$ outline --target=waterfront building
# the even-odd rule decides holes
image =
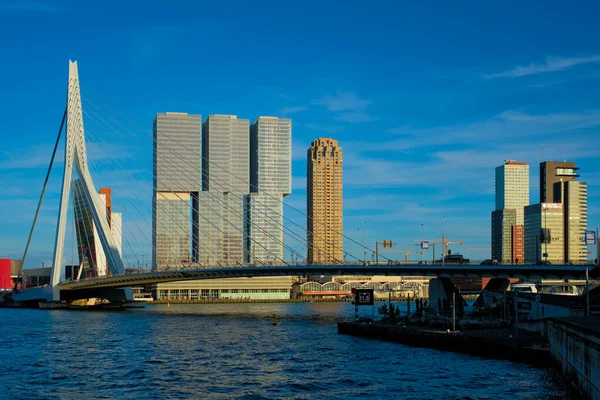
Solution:
[[[283,198],[291,193],[291,135],[292,121],[288,119],[261,116],[250,126],[250,185],[249,208],[250,228],[249,233],[251,240],[248,241],[250,263],[254,265],[265,265],[284,262]]]
[[[320,138],[313,141],[307,152],[307,221],[308,263],[334,264],[343,262],[343,237],[342,232],[343,226],[342,184],[343,168],[342,150],[337,141],[330,138]]]
[[[529,205],[529,167],[526,163],[508,160],[504,164],[495,168],[495,209],[492,213],[492,258],[500,262],[509,263],[523,262],[524,236],[524,207]]]
[[[249,230],[248,223],[249,165],[249,119],[239,119],[234,115],[210,115],[203,124],[202,141],[202,189],[199,204],[200,241],[198,257],[202,265],[202,260],[212,259],[212,265],[240,265],[246,263],[248,259],[247,239]]]
[[[563,162],[545,161],[540,164],[540,203],[560,203],[560,195],[559,191],[555,191],[555,184],[561,182],[573,181],[580,176],[577,172],[579,169],[574,162]]]
[[[587,183],[575,180],[579,177],[578,171],[579,169],[574,162],[561,162],[545,161],[540,164],[540,195],[541,199],[558,203],[563,204],[563,230],[564,234],[563,241],[563,258],[564,262],[583,263],[587,261],[587,249],[584,241],[584,237],[587,226]]]
[[[541,261],[548,261],[554,264],[560,264],[564,262],[564,226],[563,205],[559,203],[540,203],[525,207],[525,224],[524,228],[525,254],[525,262],[530,263],[538,263]]]
[[[564,206],[564,222],[565,244],[565,261],[576,263],[583,263],[587,261],[587,248],[583,238],[587,229],[588,216],[587,218],[587,183],[579,181],[567,181],[557,184],[562,186],[561,195],[562,202]]]
[[[291,192],[291,120],[261,116],[253,125],[251,136],[248,120],[231,115],[210,115],[200,127],[200,116],[195,116],[193,125],[183,123],[187,114],[177,113],[168,124],[160,117],[155,122],[155,143],[161,136],[161,123],[166,126],[180,126],[179,134],[188,138],[186,149],[174,148],[185,153],[181,160],[189,160],[188,148],[201,149],[192,163],[199,173],[195,176],[188,171],[184,175],[163,173],[164,177],[181,178],[177,185],[160,185],[159,201],[155,202],[155,220],[160,227],[159,232],[168,233],[161,238],[165,248],[155,249],[156,253],[165,255],[159,264],[163,268],[169,265],[179,268],[187,262],[209,268],[230,265],[248,265],[251,248],[258,265],[269,263],[283,264],[282,197]],[[290,298],[291,277],[276,277],[271,279],[233,280],[225,279],[161,283],[154,287],[154,298],[184,298],[188,299],[229,298],[261,299]],[[192,243],[198,243],[193,249],[190,257],[190,201],[192,205]],[[168,140],[173,134],[163,135],[166,140],[154,146],[170,149]],[[168,159],[167,165],[176,168],[178,161]],[[251,222],[252,215],[255,219],[254,230]],[[250,145],[254,156],[250,160]],[[173,186],[178,191],[168,191]],[[250,181],[254,187],[251,194]],[[159,160],[166,157],[154,157]],[[261,243],[254,246],[250,243]]]
[[[201,151],[202,147],[201,116],[184,113],[157,113],[153,126],[153,185],[154,191],[152,207],[152,268],[158,270],[173,267],[177,268],[183,264],[198,260],[198,194],[202,188],[201,169]],[[190,209],[192,216],[190,220]]]
[[[501,262],[508,262],[513,260],[512,254],[513,232],[513,226],[516,226],[516,209],[500,209],[492,212],[492,258]],[[523,261],[522,256],[518,261]]]
[[[168,299],[175,300],[211,300],[224,299],[239,300],[290,299],[292,284],[292,277],[268,277],[236,278],[174,282],[157,284],[153,288],[153,298],[160,300]]]
[[[82,277],[92,277],[109,275],[110,271],[108,265],[106,255],[102,247],[95,222],[93,221],[91,205],[88,202],[84,194],[84,183],[79,179],[72,181],[73,205],[78,252],[79,264],[83,263]],[[122,214],[113,212],[112,209],[111,190],[108,188],[101,188],[99,197],[102,205],[98,218],[105,218],[107,221],[118,251],[119,255],[122,255]]]

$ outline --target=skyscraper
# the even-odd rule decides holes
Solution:
[[[258,265],[281,263],[284,259],[283,205],[282,198],[291,194],[291,120],[273,117],[260,116],[250,127],[250,210],[250,239],[248,244],[250,263]]]
[[[563,226],[561,230],[562,256],[561,261],[567,262],[582,263],[587,260],[587,249],[583,240],[587,226],[587,183],[575,180],[579,177],[578,171],[579,169],[574,162],[561,162],[545,161],[540,164],[540,199],[542,203],[547,202],[561,205],[563,221]],[[553,231],[549,236],[557,238],[557,233]]]
[[[525,207],[525,262],[530,263],[538,263],[541,261],[548,261],[552,263],[562,263],[564,258],[564,225],[563,208],[561,204],[555,203],[543,203],[531,205]]]
[[[508,160],[503,164],[495,169],[495,210],[492,214],[492,258],[505,263],[523,262],[524,257],[523,246],[524,207],[529,205],[529,167],[526,163]]]
[[[248,258],[247,242],[249,226],[248,222],[249,166],[249,121],[232,115],[210,115],[203,124],[202,141],[202,191],[199,196],[199,204],[200,242],[198,258],[200,263],[234,265],[246,263]]]
[[[567,181],[555,184],[555,193],[559,192],[560,200],[563,204],[564,216],[564,241],[565,245],[564,254],[564,260],[567,262],[582,263],[587,261],[587,248],[583,238],[587,229],[587,183],[579,181]]]
[[[168,112],[157,114],[153,127],[153,185],[154,191],[153,204],[153,228],[152,235],[153,255],[152,265],[154,269],[162,270],[168,266],[175,267],[198,259],[198,194],[202,187],[201,170],[201,116]],[[193,216],[190,221],[190,208]]]
[[[342,150],[339,146],[337,141],[330,138],[320,138],[313,141],[307,152],[307,201],[308,259],[309,263],[335,264],[343,262],[342,224],[343,220],[342,195],[342,173],[343,169]]]
[[[556,203],[560,202],[560,195],[558,192],[558,199],[556,196],[557,194],[554,189],[556,183],[576,180],[579,176],[576,171],[580,169],[572,162],[560,162],[547,161],[540,163],[540,203]]]

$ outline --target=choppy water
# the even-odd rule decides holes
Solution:
[[[348,303],[292,303],[288,304],[231,304],[197,305],[150,305],[144,310],[95,312],[0,309],[3,328],[0,340],[0,399],[42,399],[55,398],[72,399],[105,398],[123,399],[186,398],[263,399],[283,398],[302,399],[341,399],[363,397],[382,399],[551,399],[574,398],[559,382],[552,371],[506,361],[488,360],[465,355],[339,335],[335,322],[351,316],[354,308]],[[278,325],[272,326],[272,314],[278,315]]]

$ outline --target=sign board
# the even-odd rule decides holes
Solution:
[[[429,242],[427,241],[422,241],[421,244],[421,249],[428,249],[429,247]]]
[[[585,245],[596,245],[597,240],[596,236],[596,232],[592,230],[586,230],[584,239]]]
[[[393,243],[392,242],[391,240],[384,240],[383,243],[383,247],[386,248],[392,248]]]
[[[355,305],[357,306],[361,306],[374,305],[374,293],[373,289],[358,289],[358,287],[355,291]]]

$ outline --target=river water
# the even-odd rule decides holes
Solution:
[[[377,399],[553,399],[574,398],[550,369],[540,369],[508,361],[488,360],[472,356],[336,334],[336,321],[352,318],[353,306],[349,303],[285,303],[281,304],[233,304],[149,305],[144,309],[125,311],[93,311],[0,309],[3,328],[0,340],[0,399],[71,399],[106,398],[114,399],[197,398],[249,399],[343,399],[361,397]],[[279,321],[275,327],[272,323],[274,313]]]

